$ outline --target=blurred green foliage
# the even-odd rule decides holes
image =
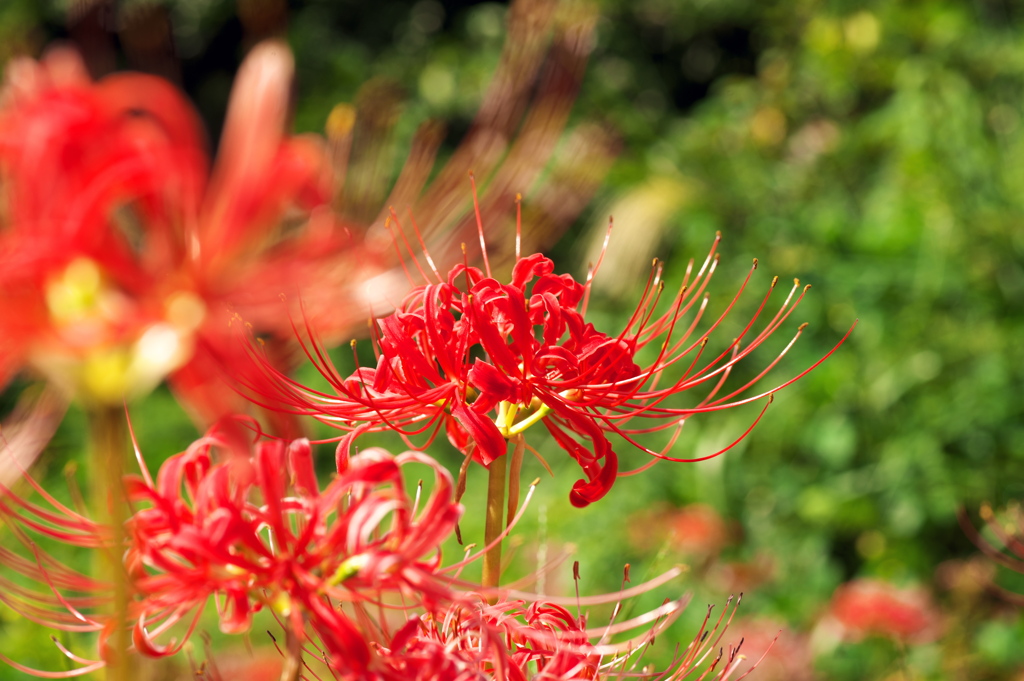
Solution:
[[[612,249],[624,252],[621,269],[600,272],[609,284],[592,304],[594,316],[617,329],[632,308],[652,255],[665,258],[670,289],[691,257],[702,258],[717,231],[721,231],[723,259],[712,299],[721,309],[755,256],[761,260],[744,310],[751,311],[773,273],[815,284],[793,320],[811,325],[774,375],[778,383],[819,359],[858,318],[856,332],[825,364],[780,395],[754,433],[722,458],[699,464],[660,464],[648,475],[622,479],[605,501],[582,511],[569,508],[564,495],[577,474],[572,463],[552,454],[557,480],[543,482],[522,534],[542,532],[551,540],[550,558],[566,540],[578,546],[585,592],[618,588],[624,561],[648,577],[675,558],[668,545],[655,557],[629,546],[639,511],[660,504],[708,503],[741,528],[724,558],[741,562],[769,556],[772,576],[744,599],[744,611],[778,616],[798,630],[815,630],[837,585],[859,575],[930,586],[943,610],[945,637],[913,651],[878,639],[817,649],[816,675],[830,679],[1011,679],[1024,667],[1018,645],[1022,624],[1018,613],[978,594],[968,599],[944,588],[935,568],[975,552],[954,520],[958,505],[1001,504],[1024,495],[1024,215],[1024,8],[1007,0],[883,2],[643,0],[602,0],[598,39],[575,115],[607,121],[621,136],[624,149],[597,207],[558,247],[564,269],[578,272],[609,211],[617,213]],[[452,144],[468,124],[499,56],[504,8],[498,3],[363,2],[290,2],[287,30],[298,68],[296,128],[318,131],[334,103],[351,100],[367,80],[386,77],[406,90],[401,135],[429,116],[446,120]],[[179,1],[168,6],[181,31],[183,81],[215,131],[244,39],[231,3]],[[165,392],[133,410],[137,431],[153,463],[185,446],[194,433]],[[29,50],[63,33],[56,8],[12,1],[0,7],[0,46],[16,35]],[[759,407],[692,421],[673,454],[702,456],[746,429]],[[696,570],[686,588],[698,588],[699,599],[722,602],[726,596]],[[5,655],[34,644],[4,621]],[[521,546],[514,571],[530,572],[541,545]],[[564,565],[545,578],[567,588]],[[643,454],[622,450],[630,468],[644,461]],[[58,441],[68,442],[81,423],[68,423]],[[465,532],[478,532],[471,513]],[[542,471],[528,463],[527,480]]]
[[[807,364],[858,316],[861,323],[847,344],[826,364],[783,395],[740,450],[725,455],[720,493],[695,485],[680,501],[707,499],[744,524],[748,550],[769,552],[777,562],[777,578],[753,600],[807,626],[819,613],[836,581],[865,573],[900,581],[929,582],[938,563],[972,551],[953,519],[958,504],[974,507],[983,498],[997,503],[1021,496],[1024,435],[1021,399],[1024,346],[1018,340],[1024,315],[1021,173],[1023,54],[1019,43],[1020,9],[1008,3],[644,3],[610,8],[605,45],[625,43],[616,30],[624,16],[638,22],[667,57],[681,55],[680,78],[672,82],[651,62],[599,49],[591,75],[597,81],[606,59],[625,59],[633,73],[615,93],[625,102],[658,102],[639,113],[607,94],[601,100],[626,130],[645,114],[648,135],[639,132],[615,179],[619,192],[661,176],[693,189],[683,209],[663,217],[663,253],[701,253],[714,230],[722,230],[729,258],[743,263],[754,254],[774,273],[798,276],[816,285],[803,316],[813,323],[789,365]],[[944,659],[926,678],[997,678],[997,657],[984,653],[976,666],[963,659]],[[697,68],[708,77],[709,94],[683,115],[671,106]],[[849,668],[818,659],[826,678],[880,678],[891,662]],[[753,55],[753,70],[729,59],[729,42],[740,32],[748,37],[740,56]],[[978,651],[995,645],[984,630],[977,633]]]

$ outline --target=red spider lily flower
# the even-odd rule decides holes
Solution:
[[[489,678],[525,681],[529,678],[548,679],[597,679],[600,657],[578,621],[564,607],[544,602],[528,604],[522,601],[501,601],[493,605],[481,600],[462,599],[456,605],[436,613],[428,612],[413,616],[383,645],[374,646],[376,657],[373,672],[362,678],[375,681],[430,681],[434,679],[471,680]]]
[[[764,400],[766,409],[773,393],[793,383],[831,355],[835,348],[797,376],[750,395],[755,385],[782,358],[805,327],[800,325],[790,343],[753,378],[738,388],[725,388],[730,372],[782,326],[808,290],[796,283],[772,317],[758,330],[754,330],[775,288],[775,278],[754,316],[720,354],[705,358],[705,347],[748,285],[757,260],[734,298],[706,328],[698,330],[709,302],[705,292],[718,265],[718,239],[695,275],[692,261],[678,294],[659,317],[655,311],[662,295],[661,266],[656,264],[642,299],[624,328],[613,336],[598,330],[584,318],[592,276],[581,284],[568,274],[554,275],[554,263],[544,255],[517,256],[509,284],[493,278],[485,255],[485,270],[460,264],[442,278],[428,259],[437,282],[415,288],[390,315],[376,321],[376,367],[361,367],[344,379],[314,341],[304,342],[309,357],[334,390],[334,395],[310,389],[288,378],[256,353],[257,372],[240,378],[249,398],[270,409],[311,416],[340,429],[394,430],[408,437],[429,431],[431,440],[443,423],[449,439],[460,451],[486,466],[507,452],[507,440],[542,422],[559,446],[580,464],[585,477],[574,484],[569,497],[575,506],[584,506],[605,496],[620,472],[618,457],[606,435],[614,434],[654,456],[654,460],[697,461],[716,456],[738,443],[751,429],[719,453],[687,460],[645,448],[635,436],[666,428],[679,429],[688,417]],[[676,394],[702,393],[694,407],[674,407],[667,404]],[[484,229],[478,215],[481,244]],[[649,423],[634,427],[635,418]]]
[[[193,408],[211,417],[222,415],[228,390],[211,385],[209,345],[222,345],[228,337],[221,311],[234,304],[262,329],[273,332],[267,308],[280,309],[279,295],[307,266],[315,270],[326,252],[336,256],[352,243],[332,230],[313,210],[330,202],[330,186],[320,145],[309,139],[287,137],[284,132],[293,62],[285,46],[268,42],[254,48],[241,68],[232,96],[218,160],[210,174],[202,129],[193,108],[171,84],[157,77],[131,73],[115,74],[95,83],[89,81],[77,54],[67,48],[52,50],[43,61],[17,60],[9,67],[0,115],[0,164],[5,206],[0,218],[0,290],[5,300],[5,313],[0,321],[0,385],[26,362],[87,402],[119,403],[125,395],[142,394],[171,372],[174,385]],[[276,229],[291,211],[306,226],[282,246]]]
[[[902,589],[886,582],[869,579],[858,579],[842,585],[833,596],[829,613],[841,626],[848,638],[859,639],[867,635],[880,635],[904,642],[923,643],[935,640],[941,631],[941,616],[928,594],[921,589]]]
[[[308,622],[343,668],[359,671],[368,658],[367,646],[356,624],[329,602],[376,601],[384,591],[399,593],[409,602],[448,599],[447,580],[435,576],[440,564],[440,545],[452,532],[463,509],[452,500],[451,476],[426,456],[413,452],[395,457],[375,448],[355,457],[321,493],[317,484],[308,441],[300,440],[287,445],[279,441],[257,443],[250,474],[236,472],[237,464],[210,465],[207,442],[201,442],[164,464],[155,484],[138,479],[129,489],[129,498],[153,506],[135,514],[129,523],[131,543],[126,560],[136,590],[141,593],[135,647],[149,655],[174,653],[182,644],[158,646],[152,640],[189,611],[193,621],[210,595],[221,594],[226,604],[220,613],[221,628],[230,632],[248,631],[252,612],[269,605],[297,635]],[[432,467],[436,483],[431,497],[418,512],[404,490],[401,467],[415,461]],[[254,504],[252,491],[258,491],[263,505]],[[288,495],[286,476],[291,478],[294,495]]]
[[[586,616],[573,614],[566,608],[573,600],[540,598],[512,591],[503,591],[494,603],[468,592],[447,607],[425,611],[412,616],[392,634],[382,630],[380,643],[373,644],[374,657],[362,679],[366,681],[425,681],[434,679],[516,681],[538,680],[571,681],[628,678],[672,680],[703,674],[700,678],[724,681],[733,677],[746,660],[737,647],[729,646],[728,657],[720,644],[736,610],[727,607],[714,622],[711,607],[693,641],[668,669],[658,672],[639,665],[646,649],[680,615],[689,598],[667,601],[659,608],[622,622],[614,621],[625,600],[649,591],[679,575],[678,568],[638,586],[615,593],[574,599],[577,607],[614,603],[611,623],[589,628]],[[312,652],[323,658],[324,651],[314,644]],[[743,678],[756,664],[738,678]]]
[[[451,578],[441,573],[440,544],[452,533],[463,508],[454,501],[451,475],[426,456],[415,451],[395,456],[372,448],[349,460],[345,446],[339,449],[340,473],[321,491],[314,472],[310,446],[307,440],[258,442],[249,460],[235,455],[223,464],[212,461],[212,448],[229,446],[231,439],[212,432],[163,464],[155,481],[143,467],[141,476],[126,476],[126,495],[135,511],[127,523],[127,543],[124,561],[130,587],[129,623],[106,621],[98,614],[111,599],[112,586],[89,577],[40,552],[29,536],[34,533],[84,550],[108,547],[114,532],[62,505],[26,476],[46,505],[31,503],[2,489],[0,512],[31,555],[0,548],[0,563],[17,573],[43,582],[41,590],[29,590],[4,577],[0,599],[26,617],[56,629],[101,632],[99,658],[93,661],[67,654],[83,664],[74,675],[94,670],[113,654],[105,645],[116,626],[132,626],[135,651],[148,656],[166,656],[180,651],[211,597],[217,597],[220,626],[226,633],[248,631],[253,613],[268,607],[292,635],[302,639],[307,626],[315,631],[341,672],[359,674],[370,659],[370,651],[360,626],[339,607],[342,603],[377,604],[389,593],[409,605],[451,602]],[[434,471],[434,488],[420,506],[406,494],[401,470],[414,462]],[[185,636],[161,642],[179,621],[185,624]]]

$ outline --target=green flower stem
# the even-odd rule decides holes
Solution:
[[[488,546],[498,538],[504,529],[504,521],[507,459],[507,454],[503,454],[492,461],[488,469],[488,486],[486,507],[484,544]],[[500,578],[502,546],[501,541],[483,556],[483,565],[482,586],[487,587],[498,587]]]
[[[286,629],[286,647],[285,662],[283,666],[279,681],[297,681],[301,678],[302,666],[302,647],[300,638],[290,629]]]
[[[100,555],[94,568],[96,575],[105,578],[113,576],[114,596],[109,615],[117,624],[108,642],[114,653],[106,668],[106,681],[128,681],[132,678],[127,653],[130,643],[128,630],[126,626],[129,601],[128,579],[122,562],[126,535],[124,527],[128,512],[123,485],[128,438],[126,416],[121,407],[102,405],[88,412],[90,443],[92,497],[97,519],[111,529],[110,544]]]
[[[508,487],[508,502],[506,520],[506,524],[511,523],[517,512],[520,492],[521,470],[526,444],[522,434],[511,436],[510,441],[513,445],[513,450],[510,461]]]

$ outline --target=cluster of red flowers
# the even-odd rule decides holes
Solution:
[[[496,679],[596,679],[631,671],[631,655],[649,644],[686,603],[678,600],[632,620],[592,629],[556,601],[516,596],[516,592],[488,590],[460,580],[457,573],[486,550],[444,566],[441,549],[464,510],[453,498],[452,476],[426,455],[412,451],[395,456],[374,448],[349,457],[350,438],[338,446],[339,472],[323,490],[317,480],[309,441],[257,440],[248,452],[240,451],[236,430],[214,430],[165,462],[154,480],[139,457],[142,475],[126,477],[125,487],[134,512],[128,520],[124,560],[130,603],[122,621],[108,614],[115,580],[97,580],[42,552],[33,534],[85,550],[110,544],[111,529],[60,503],[26,474],[25,478],[43,502],[33,502],[2,488],[0,512],[23,544],[24,552],[0,549],[5,566],[42,584],[31,590],[8,578],[0,580],[0,600],[24,616],[53,629],[100,632],[98,656],[91,660],[61,648],[80,667],[56,676],[71,677],[98,670],[119,654],[107,644],[116,629],[131,626],[135,652],[151,657],[169,656],[183,648],[211,597],[217,602],[220,627],[229,634],[250,631],[253,613],[268,608],[288,634],[290,645],[309,649],[338,679],[478,679],[483,672]],[[709,643],[703,633],[669,673],[651,678],[672,678],[701,666],[728,624],[719,620]],[[411,465],[426,466],[435,482],[427,499],[406,493],[402,470]],[[577,599],[578,605],[612,601],[651,589],[679,573],[673,571],[649,583],[612,596]],[[728,678],[744,658],[732,653],[716,678]],[[610,642],[616,635],[648,627],[642,636],[620,643]],[[405,617],[406,622],[391,632],[389,612]],[[28,673],[38,673],[0,655],[9,664]]]
[[[462,514],[460,481],[420,450],[393,456],[378,448],[351,455],[354,438],[368,431],[393,431],[424,448],[441,432],[469,460],[499,471],[511,440],[521,460],[527,429],[539,423],[584,472],[569,494],[576,507],[602,499],[618,476],[640,472],[659,460],[694,461],[668,454],[684,422],[692,416],[762,401],[763,407],[740,441],[760,419],[774,395],[826,359],[764,391],[753,389],[786,353],[804,328],[738,387],[729,383],[731,372],[785,324],[807,291],[796,282],[776,311],[765,313],[777,279],[734,339],[712,352],[708,345],[748,286],[757,261],[736,294],[717,316],[709,314],[709,284],[718,266],[718,239],[700,267],[691,262],[678,292],[660,313],[665,284],[657,261],[638,305],[621,331],[606,334],[585,319],[593,272],[582,282],[556,271],[549,257],[520,254],[521,214],[517,211],[515,261],[508,284],[493,276],[484,239],[483,216],[473,183],[474,219],[462,221],[478,231],[483,268],[460,263],[442,277],[415,228],[428,268],[424,272],[413,248],[387,256],[347,223],[334,176],[351,114],[329,124],[330,143],[285,134],[293,61],[282,43],[256,45],[243,64],[231,99],[220,150],[212,170],[197,115],[174,86],[155,76],[119,73],[93,83],[76,53],[66,48],[11,63],[0,101],[0,287],[6,306],[0,321],[0,387],[28,367],[86,406],[92,425],[95,518],[77,504],[65,505],[23,470],[31,458],[2,443],[0,470],[17,471],[33,494],[18,495],[8,476],[0,476],[0,516],[22,548],[0,548],[0,601],[26,618],[55,629],[97,634],[98,650],[88,658],[56,644],[77,667],[64,673],[35,670],[0,655],[18,670],[50,677],[74,677],[108,667],[114,681],[127,678],[126,650],[157,659],[181,652],[212,601],[223,632],[249,632],[257,612],[270,613],[284,629],[282,681],[319,677],[322,671],[343,680],[684,678],[731,679],[745,657],[719,644],[735,608],[710,619],[663,673],[641,668],[639,657],[687,603],[681,598],[626,621],[591,628],[572,602],[498,588],[500,546],[527,506],[503,520],[504,474],[490,480],[485,546],[449,563],[441,555]],[[141,473],[122,477],[122,453],[108,426],[124,401],[143,394],[166,378],[199,421],[218,425],[151,475],[135,448]],[[544,112],[521,126],[530,143],[509,151],[512,171],[495,171],[501,149],[474,145],[489,176],[489,207],[540,171],[537,144],[562,128],[577,67],[586,51],[589,20],[561,28],[555,55],[564,63],[535,88]],[[372,326],[377,363],[342,377],[321,349],[322,333],[334,338],[366,310],[368,279],[396,261],[413,262],[424,280]],[[309,440],[294,437],[292,415],[309,415],[344,430],[330,481],[320,485]],[[280,359],[297,340],[335,392],[319,393],[290,379]],[[43,549],[51,540],[106,559],[107,575],[88,574]],[[432,222],[450,227],[457,219],[450,173],[441,173]],[[429,164],[420,159],[400,179],[392,195],[412,202],[427,182]],[[530,35],[501,68],[536,72],[544,53]],[[681,571],[673,570],[645,584],[605,596],[575,599],[576,605],[612,604],[662,585]],[[247,408],[239,393],[282,418],[272,439],[250,417],[224,417]],[[623,472],[613,436],[653,455],[649,463]],[[407,491],[406,470],[424,466],[434,477],[428,497]],[[229,308],[266,350],[240,344],[227,318]],[[523,4],[513,11],[554,23],[551,3]],[[485,555],[483,585],[461,579],[462,568]],[[674,428],[669,444],[658,450],[645,446],[644,434]],[[519,504],[518,459],[514,458],[509,509]],[[516,110],[532,89],[517,73]],[[517,117],[494,114],[490,123],[515,129]],[[291,320],[312,310],[296,340]],[[407,242],[392,210],[396,244]],[[677,406],[676,397],[699,393],[693,404]],[[391,302],[392,290],[385,286],[373,299]],[[196,676],[216,678],[215,664]]]

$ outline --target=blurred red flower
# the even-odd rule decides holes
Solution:
[[[813,666],[813,659],[807,634],[795,631],[781,622],[772,619],[759,617],[740,619],[734,622],[730,629],[732,635],[743,640],[744,647],[748,650],[767,652],[757,666],[756,678],[760,681],[812,681],[816,678]]]
[[[842,627],[846,636],[856,640],[868,635],[879,635],[907,643],[924,643],[935,640],[941,632],[941,614],[925,590],[910,588],[899,588],[887,582],[870,579],[858,579],[840,586],[833,595],[829,613]]]
[[[716,562],[709,566],[707,577],[708,582],[715,590],[730,593],[749,593],[774,580],[776,573],[776,561],[770,554],[763,552],[758,552],[751,559],[743,561],[724,561]]]
[[[288,92],[294,66],[285,45],[266,42],[254,48],[244,62],[234,86],[217,163],[211,173],[199,117],[178,90],[161,78],[133,73],[115,74],[93,84],[88,78],[77,54],[68,48],[55,48],[40,62],[18,59],[9,66],[0,115],[0,173],[4,198],[0,221],[0,287],[6,306],[0,325],[0,386],[26,362],[86,402],[119,403],[124,397],[146,392],[167,375],[188,405],[208,419],[224,414],[238,400],[218,380],[209,348],[230,342],[225,313],[229,305],[242,310],[262,332],[282,331],[280,293],[298,290],[324,271],[326,254],[336,258],[353,243],[321,208],[329,202],[331,186],[321,146],[311,139],[286,136]]]
[[[727,523],[714,508],[705,504],[695,503],[679,508],[665,504],[658,504],[635,513],[631,519],[630,543],[642,550],[656,550],[664,547],[673,552],[699,558],[714,557],[731,542],[731,531]]]
[[[672,547],[685,554],[705,557],[717,555],[731,540],[729,526],[715,509],[705,504],[690,504],[661,516],[660,520],[669,532]]]
[[[281,677],[284,661],[280,653],[272,648],[251,648],[209,655],[201,667],[195,670],[194,681],[231,681],[235,679],[245,679],[245,681],[277,681]]]

